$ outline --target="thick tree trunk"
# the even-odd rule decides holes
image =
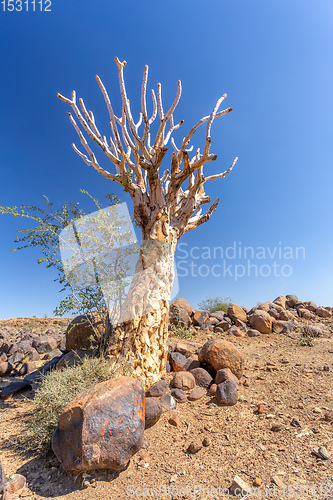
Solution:
[[[168,350],[168,328],[170,295],[174,279],[174,257],[175,245],[156,240],[145,240],[141,250],[129,291],[120,312],[121,322],[113,329],[108,344],[107,353],[118,360],[120,367],[123,362],[129,363],[133,376],[140,378],[143,384],[147,387],[161,378],[161,374],[165,372]]]

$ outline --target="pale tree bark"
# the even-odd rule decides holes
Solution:
[[[182,235],[209,220],[219,201],[218,197],[203,214],[202,205],[211,203],[211,199],[205,192],[204,185],[206,181],[225,177],[236,164],[237,157],[228,169],[221,173],[205,177],[203,169],[205,163],[216,160],[217,155],[210,153],[212,123],[215,118],[223,116],[230,112],[231,108],[218,111],[222,102],[226,97],[225,93],[216,103],[211,113],[197,122],[183,139],[179,148],[171,134],[182,125],[183,119],[175,125],[173,115],[181,95],[181,81],[177,82],[176,96],[168,110],[164,112],[160,84],[157,85],[157,94],[152,89],[153,115],[148,117],[146,101],[148,66],[145,66],[141,90],[141,111],[137,123],[133,119],[125,86],[123,72],[126,62],[115,58],[117,64],[122,105],[121,117],[115,115],[110,98],[100,78],[96,78],[105,100],[109,112],[111,135],[108,139],[101,135],[92,112],[87,110],[82,99],[77,103],[74,90],[70,99],[58,94],[59,98],[71,106],[76,117],[69,113],[70,120],[78,134],[85,153],[81,151],[73,144],[74,149],[84,162],[108,179],[122,184],[133,200],[134,206],[134,217],[141,229],[143,243],[135,272],[123,309],[125,321],[114,329],[109,346],[110,354],[117,355],[130,362],[136,376],[141,377],[147,386],[158,380],[165,369],[168,346],[168,318],[170,294],[174,278],[174,255],[177,243]],[[102,168],[90,147],[81,128],[102,150],[115,167],[116,174]],[[204,151],[199,150],[190,158],[192,136],[202,124],[206,124]],[[173,150],[170,167],[160,174],[160,169],[170,140]],[[159,116],[158,130],[153,142],[150,133],[150,126]]]

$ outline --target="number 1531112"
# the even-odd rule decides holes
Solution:
[[[1,3],[3,7],[3,11],[9,11],[7,12],[16,11],[40,11],[51,12],[51,0],[2,0]]]

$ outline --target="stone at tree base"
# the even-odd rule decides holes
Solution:
[[[216,399],[220,405],[231,406],[236,404],[238,400],[238,396],[237,387],[233,380],[228,379],[222,383],[217,385],[216,394]]]
[[[58,426],[53,436],[52,448],[65,471],[84,471],[100,469],[121,470],[125,468],[130,459],[142,446],[144,437],[145,419],[145,397],[144,390],[138,380],[131,377],[121,377],[100,383],[81,393],[66,407],[59,420]]]
[[[271,333],[272,331],[273,318],[267,312],[263,310],[257,309],[252,315],[250,319],[250,323],[251,327],[259,331],[260,333],[267,334]]]
[[[189,371],[195,368],[201,367],[200,366],[200,362],[196,353],[189,358],[187,359],[187,363],[184,365],[183,370],[185,371]]]
[[[194,388],[195,386],[195,379],[192,373],[184,371],[180,371],[180,372],[175,373],[170,383],[170,386],[177,389],[186,390],[190,390]]]
[[[233,304],[229,306],[227,313],[228,317],[233,321],[237,320],[237,319],[245,323],[247,322],[247,315],[243,309],[239,306],[235,304]]]
[[[187,343],[183,342],[177,342],[177,343],[174,350],[187,358],[191,357],[194,354],[193,349],[191,350]]]
[[[162,406],[160,399],[157,397],[150,397],[145,399],[145,428],[151,427],[154,424],[159,420],[162,414],[163,409]]]
[[[176,408],[176,402],[174,398],[171,394],[166,394],[160,398],[161,403],[162,407],[162,411],[169,411]]]
[[[5,400],[9,399],[13,396],[18,394],[32,389],[32,387],[30,383],[24,380],[23,381],[19,381],[13,382],[4,387],[0,393],[0,399]]]
[[[214,381],[216,385],[218,385],[226,381],[227,380],[232,380],[237,387],[239,385],[239,381],[237,377],[233,374],[229,368],[225,368],[217,371],[216,376]]]
[[[6,353],[4,352],[0,352],[0,362],[7,362],[7,358],[8,360]]]
[[[66,333],[66,351],[77,350],[92,350],[98,347],[99,342],[104,332],[104,326],[98,313],[89,313],[91,314],[77,316],[68,326]]]
[[[176,389],[172,389],[171,394],[174,399],[178,402],[181,403],[185,403],[187,400],[187,396],[183,389],[174,388]]]
[[[68,366],[74,366],[81,365],[84,359],[88,357],[92,357],[94,356],[94,352],[93,351],[81,350],[74,350],[67,353],[60,358],[56,365],[56,369],[58,370],[64,368]]]
[[[164,396],[167,392],[167,385],[166,381],[162,379],[158,382],[157,382],[147,389],[146,393],[146,397],[160,397]]]
[[[242,376],[245,364],[245,360],[242,355],[234,345],[230,342],[218,338],[216,339],[212,339],[206,342],[199,353],[199,359],[201,362],[211,366],[216,371],[217,371],[223,368],[229,368],[239,380]]]
[[[190,373],[194,376],[196,385],[200,387],[202,387],[208,389],[211,384],[213,380],[212,376],[208,373],[208,371],[201,367],[200,367],[190,370]]]
[[[172,367],[173,371],[177,372],[181,371],[187,362],[187,358],[183,355],[178,352],[172,352],[169,357],[169,361]]]

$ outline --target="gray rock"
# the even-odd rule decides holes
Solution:
[[[163,407],[162,406],[160,399],[157,397],[150,397],[145,399],[145,428],[151,427],[154,424],[159,420],[162,414]]]
[[[161,397],[165,395],[166,394],[168,389],[167,384],[165,380],[160,380],[152,385],[146,392],[146,397]]]
[[[216,395],[216,399],[220,405],[231,406],[236,404],[238,400],[238,397],[237,386],[233,381],[229,379],[220,384],[217,385]]]

